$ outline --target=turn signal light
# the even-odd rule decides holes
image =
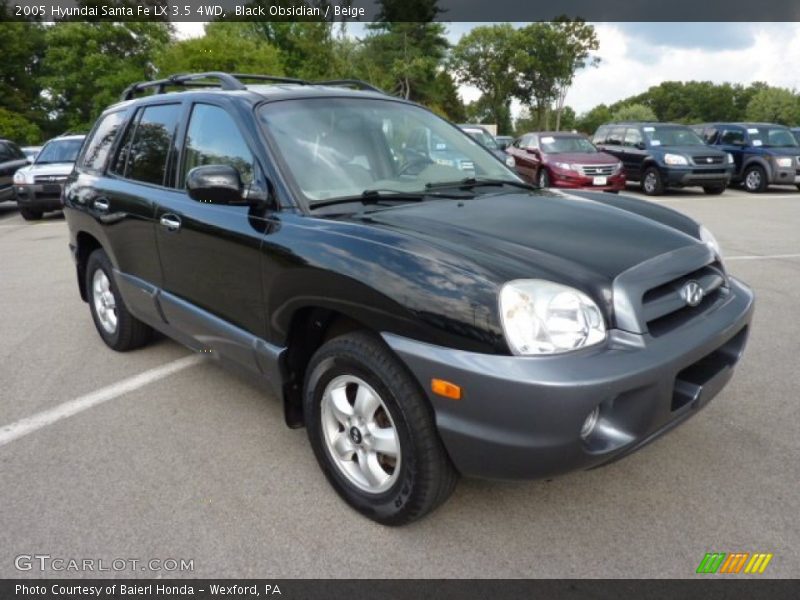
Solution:
[[[434,378],[431,381],[431,388],[434,393],[453,400],[460,400],[462,396],[462,392],[461,387],[445,380]]]

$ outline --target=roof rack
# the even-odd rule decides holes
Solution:
[[[311,82],[301,79],[269,75],[214,72],[202,72],[204,73],[178,74],[162,79],[135,83],[124,90],[121,96],[121,100],[131,100],[137,93],[154,87],[156,95],[165,93],[167,87],[211,87],[229,91],[248,89],[241,80],[251,80],[302,85],[318,85],[351,87],[362,90],[385,93],[381,90],[361,80],[351,79],[328,80]],[[207,81],[208,80],[217,80],[217,82]]]
[[[337,80],[332,80],[314,81],[313,84],[316,85],[352,87],[366,91],[371,91],[384,94],[384,91],[372,85],[361,80],[353,79],[339,79]]]

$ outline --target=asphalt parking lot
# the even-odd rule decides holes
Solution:
[[[285,428],[279,403],[263,391],[203,359],[180,363],[168,375],[156,370],[189,355],[187,350],[166,339],[130,354],[117,354],[105,348],[77,291],[64,218],[54,213],[38,223],[25,223],[10,204],[0,207],[0,577],[79,575],[66,572],[17,571],[14,557],[35,554],[81,559],[192,559],[192,572],[123,571],[117,576],[287,577],[691,577],[706,551],[774,553],[764,577],[797,577],[800,572],[800,450],[798,394],[800,387],[800,193],[792,186],[756,196],[732,189],[721,196],[707,196],[694,190],[672,192],[656,200],[703,221],[721,242],[730,272],[756,288],[757,308],[748,349],[730,386],[694,419],[634,455],[604,468],[548,481],[515,483],[463,480],[448,503],[423,521],[401,529],[384,528],[357,515],[336,496],[317,467],[304,431]],[[25,419],[45,413],[53,418],[43,426],[24,435]],[[74,399],[94,406],[71,416],[57,408]],[[10,440],[7,426],[23,434]]]

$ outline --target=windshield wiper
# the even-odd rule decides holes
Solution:
[[[423,200],[426,195],[418,193],[393,190],[375,189],[373,190],[364,190],[360,195],[356,195],[340,197],[327,200],[317,201],[309,203],[311,209],[350,203],[357,202],[364,204],[376,204],[384,200],[398,201],[417,202]]]
[[[455,181],[430,183],[426,184],[426,189],[439,189],[457,187],[466,189],[483,186],[491,186],[500,187],[506,185],[528,190],[538,190],[539,188],[533,185],[527,183],[510,180],[485,178],[468,177],[464,179]]]

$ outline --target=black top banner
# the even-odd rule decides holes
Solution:
[[[0,12],[0,20],[33,19],[44,21],[68,20],[151,21],[156,20],[182,22],[219,20],[224,21],[281,21],[322,20],[344,22],[369,22],[384,20],[411,22],[433,20],[447,22],[520,22],[549,21],[560,17],[579,18],[594,22],[743,22],[800,21],[800,3],[795,0],[675,0],[660,3],[649,0],[411,0],[399,3],[395,0],[81,0],[0,0],[5,9]],[[387,4],[391,11],[390,18],[385,18]]]

